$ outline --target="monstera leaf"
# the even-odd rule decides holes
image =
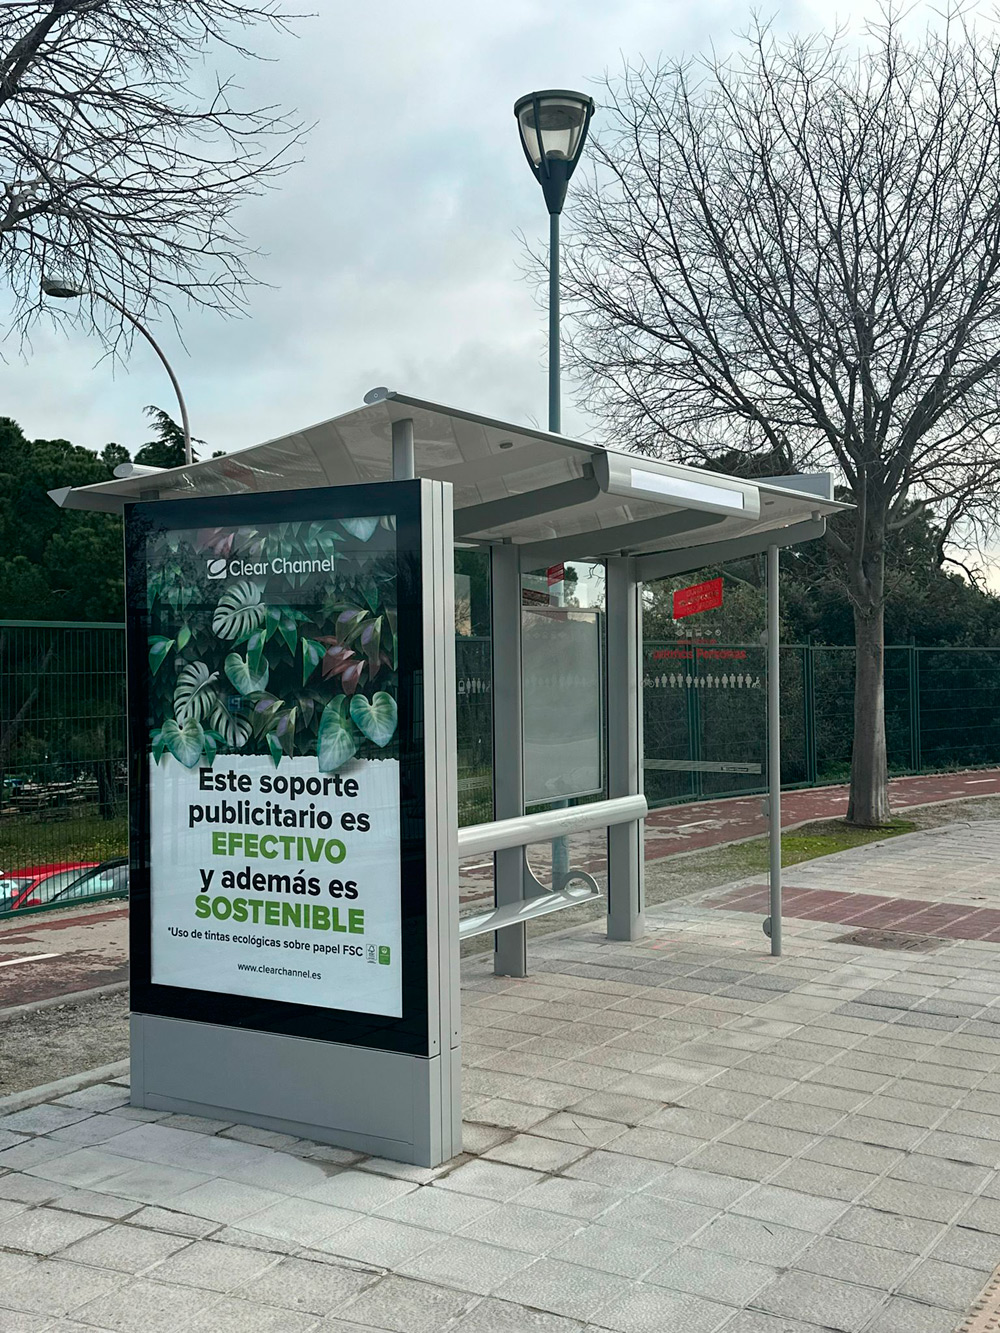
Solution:
[[[342,527],[359,541],[368,542],[379,525],[379,517],[375,517],[369,517],[345,519],[340,520]]]
[[[317,739],[318,768],[322,772],[333,772],[354,757],[357,749],[357,732],[351,720],[348,699],[342,695],[330,701],[324,709],[320,722]]]
[[[229,654],[225,660],[225,672],[227,677],[237,691],[244,696],[261,693],[267,689],[269,674],[269,668],[266,660],[261,659],[260,671],[255,672],[252,668],[250,662],[234,652]]]
[[[261,626],[265,620],[266,609],[262,601],[262,588],[248,580],[240,580],[223,593],[216,608],[213,619],[213,629],[220,638],[229,640],[242,638]]]
[[[397,729],[397,702],[388,693],[381,691],[375,694],[370,702],[362,695],[353,695],[350,704],[350,714],[353,721],[368,739],[381,748],[388,744]]]
[[[198,661],[184,666],[178,674],[173,699],[176,720],[182,726],[190,719],[202,722],[210,715],[217,701],[215,683],[218,678],[218,672],[212,672],[204,662]]]
[[[232,711],[220,702],[213,711],[209,719],[210,727],[221,736],[227,748],[235,750],[244,747],[251,734],[251,722],[240,713]]]
[[[202,757],[205,741],[205,734],[199,721],[192,717],[181,726],[173,719],[167,719],[161,728],[159,739],[169,752],[185,767],[191,769],[197,766]]]

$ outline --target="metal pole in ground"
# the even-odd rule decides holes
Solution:
[[[550,215],[549,283],[548,404],[548,429],[555,434],[561,432],[561,402],[560,287],[560,214],[553,211]],[[561,889],[569,870],[569,846],[567,837],[559,837],[552,841],[552,889]],[[565,582],[552,601],[557,607],[564,604]],[[567,807],[569,801],[562,800],[551,803],[554,809]],[[560,706],[557,698],[553,700],[553,707]]]
[[[779,613],[779,547],[771,546],[767,548],[766,567],[766,639],[768,812],[769,816],[769,929],[772,956],[780,956],[782,925],[781,842],[781,767]]]

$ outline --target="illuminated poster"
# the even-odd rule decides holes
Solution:
[[[397,1018],[403,1014],[397,610],[398,557],[394,516],[375,513],[369,516],[176,528],[151,527],[145,538],[147,743],[150,936],[150,979],[153,984]]]

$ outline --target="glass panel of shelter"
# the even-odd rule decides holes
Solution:
[[[456,549],[455,556],[456,712],[459,827],[493,821],[493,736],[492,639],[490,612],[490,555],[486,549]],[[495,904],[494,857],[480,854],[459,861],[459,918],[490,910]],[[463,952],[480,952],[492,948],[492,936],[485,935],[464,942]]]
[[[603,562],[566,562],[552,567],[522,573],[522,649],[524,716],[525,813],[576,806],[607,798],[607,768],[606,691],[614,685],[606,679],[606,571]],[[572,872],[585,872],[607,894],[607,829],[599,829],[529,846],[525,853],[529,871],[544,888],[561,888]],[[528,935],[568,927],[571,919],[561,913],[533,922]]]
[[[607,798],[606,727],[606,571],[603,562],[567,562],[563,565],[521,574],[521,621],[525,735],[530,740],[525,755],[526,814]],[[490,559],[488,551],[457,549],[456,554],[456,711],[460,827],[493,820],[493,649],[490,612]],[[553,888],[553,856],[557,879],[564,881],[569,871],[583,871],[607,894],[608,844],[606,828],[525,848],[527,868],[543,888]],[[459,861],[460,919],[497,905],[493,856],[477,855]],[[592,905],[543,918],[528,925],[529,935],[566,927],[582,912],[594,914]],[[559,721],[569,748],[559,751],[559,726],[542,736],[540,725],[549,709]],[[463,953],[485,951],[492,947],[493,937],[485,934],[462,942]],[[555,753],[556,762],[545,765],[546,741]],[[558,789],[547,799],[541,799],[551,778]]]
[[[650,809],[679,802],[763,791],[766,785],[765,573],[763,555],[690,572],[643,586],[644,631],[642,648],[644,783]],[[699,612],[674,618],[675,593],[721,578],[721,604]]]

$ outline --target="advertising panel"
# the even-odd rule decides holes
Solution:
[[[415,793],[413,764],[419,761],[412,694],[420,635],[410,604],[419,558],[412,517],[401,525],[387,485],[297,493],[292,517],[287,495],[137,506],[129,522],[130,596],[143,598],[144,612],[130,617],[130,672],[141,675],[146,725],[141,736],[133,726],[133,772],[144,784],[136,884],[148,953],[148,986],[173,1016],[186,1016],[185,992],[227,997],[221,1020],[290,1028],[282,1013],[324,1010],[393,1021],[406,1018],[406,937],[422,925],[420,849],[413,819],[404,849],[402,789]],[[364,492],[382,494],[383,505],[357,513]],[[264,1003],[240,1017],[234,997]]]

